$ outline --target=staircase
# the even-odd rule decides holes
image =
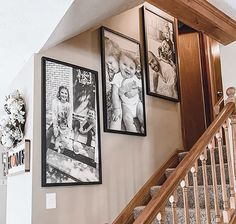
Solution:
[[[202,223],[207,223],[206,210],[204,196],[203,169],[202,164],[200,158],[198,161],[198,169],[197,171],[198,175],[198,184],[199,204],[201,220]],[[208,184],[209,200],[211,219],[211,223],[216,223],[215,217],[216,217],[214,209],[214,192],[213,181],[211,173],[212,173],[211,164],[211,159],[206,160],[206,165],[208,176]],[[193,177],[190,173],[188,176],[188,194],[189,218],[189,223],[196,223],[195,211],[194,194]],[[177,188],[177,192],[176,199],[177,197],[176,207],[177,219],[177,223],[185,223],[184,216],[185,215],[184,210],[184,187],[180,186]],[[215,153],[216,174],[217,180],[217,190],[219,197],[219,206],[223,211],[223,198],[221,180],[220,175],[221,177],[220,170],[220,162],[218,150],[216,150]],[[226,148],[224,145],[223,150],[223,157],[225,169],[225,173],[227,190],[227,196],[230,197],[229,175],[228,171],[227,158]],[[172,205],[169,201],[165,208],[165,217],[163,221],[165,223],[172,223]],[[145,206],[138,206],[133,210],[134,219],[138,219],[137,218],[143,210],[144,210]],[[152,199],[155,196],[161,187],[162,186],[154,186],[150,188],[150,195]],[[167,168],[165,172],[165,177],[166,179],[174,172],[175,168]],[[180,152],[178,154],[179,164],[183,159],[189,152]],[[210,150],[207,150],[208,155],[207,158],[210,158]],[[156,217],[153,223],[158,223],[158,219]]]
[[[227,96],[226,105],[189,152],[179,152],[174,155],[148,180],[131,201],[112,224],[178,224],[208,224],[223,223],[236,224],[236,190],[235,186],[236,174],[236,96],[235,98],[236,89],[233,87],[227,89]],[[231,126],[231,133],[229,130]]]

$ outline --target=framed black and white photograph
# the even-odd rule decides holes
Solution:
[[[42,149],[42,186],[49,186],[95,184],[101,184],[101,163],[99,121],[98,83],[97,72],[92,70],[67,63],[44,57],[42,59]]]
[[[176,48],[176,36],[174,22],[157,14],[153,12],[147,8],[143,7],[143,17],[145,48],[145,60],[147,88],[147,94],[149,95],[158,97],[177,102],[179,101],[179,83],[178,66],[178,62]]]
[[[133,39],[103,26],[101,29],[102,53],[103,96],[104,116],[104,128],[105,132],[109,132],[142,136],[146,136],[145,102],[144,96],[143,71],[141,61],[141,56],[140,43]]]

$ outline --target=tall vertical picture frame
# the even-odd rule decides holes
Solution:
[[[176,35],[175,26],[174,22],[168,19],[161,16],[147,8],[148,7],[143,6],[143,23],[145,54],[146,81],[147,85],[147,94],[153,96],[176,102],[180,102],[179,85],[179,71],[177,51],[176,42]]]
[[[43,57],[42,60],[42,186],[46,187],[51,186],[79,185],[94,184],[102,184],[101,161],[100,138],[98,83],[98,72],[86,68],[49,58]]]
[[[102,66],[103,88],[104,128],[105,132],[142,136],[146,136],[146,123],[145,108],[144,85],[143,72],[141,60],[141,52],[140,43],[133,39],[115,31],[102,26],[101,31]]]

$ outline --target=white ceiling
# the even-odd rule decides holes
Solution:
[[[211,3],[224,12],[231,17],[236,20],[236,0],[209,0],[210,4]]]
[[[47,40],[73,1],[74,0],[42,0],[38,1],[34,0],[12,0],[8,1],[0,0],[1,5],[0,8],[0,75],[1,81],[0,98],[1,98],[7,87],[32,54],[40,50]]]
[[[104,20],[112,16],[120,13],[138,5],[145,1],[143,0],[85,0],[75,0],[63,18],[45,44],[41,51],[46,49],[72,37],[100,23]]]
[[[59,0],[42,0],[38,1],[32,0],[16,0],[6,1],[0,0],[1,5],[0,10],[0,76],[1,80],[0,97],[0,103],[3,97],[4,99],[5,92],[13,79],[31,56],[34,53],[44,50],[80,33],[85,30],[90,28],[97,23],[111,16],[119,13],[135,6],[144,1],[142,0]]]
[[[34,0],[14,0],[6,1],[0,0],[1,5],[0,10],[0,76],[1,80],[0,97],[0,106],[6,90],[12,80],[20,70],[33,53],[37,53],[57,44],[86,30],[99,23],[103,20],[111,16],[136,6],[145,0],[42,0],[38,1]],[[210,2],[228,14],[236,20],[236,0],[210,0]]]

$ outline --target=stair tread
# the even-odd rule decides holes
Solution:
[[[188,189],[188,200],[189,208],[194,208],[195,204],[194,199],[194,188],[193,186],[189,186]],[[177,191],[178,199],[177,206],[181,208],[185,207],[184,206],[183,195],[183,189],[179,186],[178,185]],[[200,208],[205,208],[204,195],[204,186],[198,186],[199,198],[201,199],[200,202]],[[209,197],[210,201],[210,208],[214,209],[214,193],[213,189],[214,189],[213,185],[209,185],[208,188]],[[220,208],[223,209],[223,205],[222,186],[220,185],[217,186],[217,191],[219,203]],[[161,186],[154,186],[150,188],[150,194],[152,198],[156,195],[159,190],[160,190]],[[228,198],[230,195],[230,186],[228,185],[226,185],[227,192]],[[167,208],[168,206],[170,207],[171,206],[169,202],[167,202]]]
[[[172,172],[177,168],[167,168],[165,172]],[[210,169],[211,167],[212,166],[207,164],[206,167]],[[198,170],[199,168],[201,171],[202,167],[203,166],[198,166]],[[226,167],[229,165],[226,163],[224,163],[224,166]],[[216,167],[220,167],[220,164],[216,164]]]
[[[212,185],[212,172],[211,165],[206,165],[207,171],[208,181],[208,185]],[[203,185],[203,177],[202,166],[198,166],[198,185]],[[219,185],[221,184],[220,165],[221,164],[216,164],[216,168],[217,184]],[[173,173],[176,168],[167,168],[165,172],[165,173],[166,178],[170,178],[168,177]],[[224,165],[225,169],[225,173],[226,181],[227,185],[229,182],[228,165],[228,164],[225,163]],[[189,185],[192,186],[193,184],[193,178],[191,172],[188,173]]]
[[[176,223],[185,223],[184,218],[184,209],[182,208],[178,208],[178,206],[176,210],[177,212],[177,218],[178,222]],[[169,207],[165,208],[165,213],[166,217],[165,219],[165,223],[172,223],[172,208],[167,208]],[[135,208],[133,212],[134,218],[135,219],[139,218],[138,217],[145,208],[147,206],[139,206]],[[195,210],[194,208],[190,208],[189,211],[190,218],[190,222],[191,224],[196,223],[195,218]],[[201,219],[202,222],[200,223],[207,223],[206,218],[206,210],[200,208],[199,211],[200,211]],[[215,223],[215,210],[211,209],[210,208],[211,218],[211,223]],[[158,223],[156,217],[152,223],[152,224],[156,224]]]
[[[185,156],[190,152],[188,151],[182,151],[184,152],[179,152],[178,154],[179,162],[181,162]],[[215,160],[216,164],[219,164],[219,153],[218,148],[217,146],[214,152],[215,152],[214,156],[215,154]],[[227,155],[226,148],[227,147],[223,146],[223,158],[225,163],[227,163]],[[211,150],[207,149],[207,164],[210,165],[211,163],[210,155],[210,151]],[[201,162],[198,158],[198,163],[200,166]]]
[[[138,206],[133,209],[136,211],[143,211],[144,210],[146,206]],[[166,210],[170,210],[171,212],[171,208],[166,207],[165,210],[166,212]],[[189,210],[195,211],[195,208],[189,208]],[[177,206],[177,209],[184,210],[183,208],[178,208]],[[205,209],[201,209],[200,207],[200,210],[204,210],[205,212]],[[214,209],[209,209],[212,211],[214,211]]]

